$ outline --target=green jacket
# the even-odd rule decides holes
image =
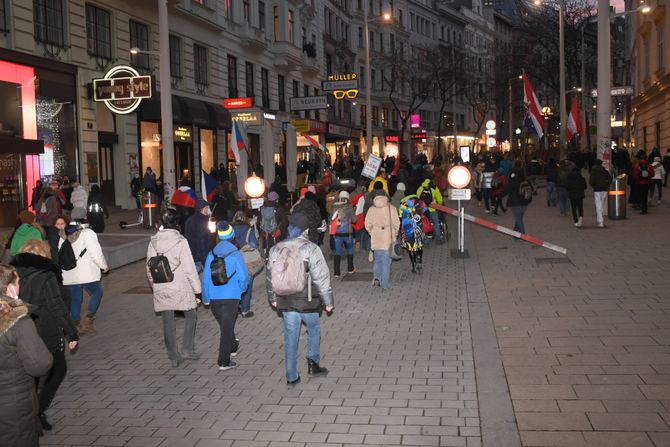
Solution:
[[[433,202],[439,205],[443,205],[443,198],[442,194],[438,188],[434,187],[435,188],[431,188],[432,198],[433,196]],[[418,189],[416,195],[420,198],[422,193],[425,189],[429,188],[430,183],[430,179],[426,179],[423,183]],[[429,207],[429,212],[433,212],[437,210],[434,209]],[[427,203],[424,205],[428,206],[431,204]]]
[[[16,255],[26,241],[31,240],[42,240],[42,235],[40,231],[35,227],[31,225],[27,224],[22,224],[16,231],[13,236],[10,247],[10,254],[12,257]]]

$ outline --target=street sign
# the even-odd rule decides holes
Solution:
[[[294,111],[315,110],[328,108],[328,95],[321,95],[319,96],[295,97],[290,98],[290,110]]]
[[[487,146],[490,148],[492,148],[496,146],[496,140],[494,137],[491,137],[487,138]]]
[[[632,86],[622,86],[618,87],[612,87],[610,91],[610,96],[629,96],[634,94],[634,90]],[[591,96],[595,99],[598,95],[597,89],[593,89],[591,92]]]
[[[492,136],[496,135],[496,129],[486,129],[485,134],[488,136]]]
[[[470,200],[471,198],[471,190],[469,189],[449,189],[448,192],[448,199],[451,200]]]
[[[103,102],[113,112],[119,114],[128,114],[134,111],[140,104],[142,98],[151,98],[152,94],[152,80],[151,76],[140,76],[138,72],[131,67],[125,66],[116,66],[108,71],[103,79],[93,79],[94,93],[94,101]]]
[[[244,97],[240,98],[227,98],[223,99],[223,107],[227,109],[232,109],[249,108],[253,107],[254,102],[252,97]]]
[[[322,81],[322,90],[324,91],[345,90],[358,89],[359,85],[358,83],[358,79],[352,79],[354,80],[332,81]]]
[[[488,120],[485,125],[487,130],[495,130],[496,128],[496,122],[493,120]]]

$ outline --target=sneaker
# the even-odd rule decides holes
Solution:
[[[486,208],[485,213],[489,214],[487,213],[490,213],[489,209],[487,209]]]
[[[599,228],[603,228],[605,227],[604,223],[598,223],[597,226]]]
[[[218,367],[219,371],[224,371],[236,368],[238,367],[238,364],[232,361],[230,361],[228,365],[224,366],[221,365]]]
[[[373,286],[380,286],[380,282],[379,279],[375,279],[377,278],[373,279]]]
[[[580,216],[576,225],[578,227],[582,227],[583,223],[583,218],[581,217]]]
[[[233,349],[230,355],[233,357],[237,356],[241,349],[240,341],[239,339],[235,339],[235,345],[236,345],[235,349]]]
[[[240,313],[241,317],[246,318],[250,318],[254,316],[254,312],[253,311],[249,311],[247,312],[242,312]]]

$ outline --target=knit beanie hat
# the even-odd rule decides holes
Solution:
[[[36,218],[35,214],[27,210],[24,210],[19,213],[18,217],[22,224],[32,224],[35,222]]]
[[[235,235],[234,228],[226,221],[218,221],[217,224],[217,233],[220,240],[224,241],[233,239]]]

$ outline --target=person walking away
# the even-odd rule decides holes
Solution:
[[[546,177],[546,198],[548,207],[556,206],[558,201],[557,190],[558,166],[556,162],[553,158],[550,158],[544,169]]]
[[[481,206],[483,198],[482,187],[483,175],[483,171],[484,163],[477,163],[474,168],[472,180],[473,188],[474,188],[475,196],[477,199],[477,206]]]
[[[374,255],[374,262],[373,285],[379,285],[385,290],[390,288],[391,251],[395,240],[395,235],[399,232],[400,224],[398,210],[390,204],[386,195],[374,197],[373,206],[368,212],[365,219],[365,227],[371,237],[371,245]]]
[[[569,195],[574,225],[579,228],[583,226],[583,202],[587,185],[585,180],[581,174],[580,169],[576,165],[569,174],[566,181],[566,188]]]
[[[648,205],[649,187],[651,183],[651,180],[654,176],[654,171],[652,166],[643,158],[641,158],[633,169],[633,173],[632,175],[634,184],[637,185],[638,201],[640,209],[640,214],[644,215],[648,214]]]
[[[439,215],[438,211],[436,209],[430,208],[430,204],[435,203],[438,205],[443,205],[443,198],[441,193],[437,187],[436,187],[431,179],[426,179],[418,189],[417,192],[417,196],[428,206],[429,216],[434,229],[433,237],[438,244],[443,242],[441,231]],[[488,192],[483,193],[485,198],[485,205],[487,208],[487,212],[490,205],[488,201]],[[489,191],[490,189],[490,180],[489,182]],[[485,186],[483,183],[483,190]]]
[[[43,429],[47,431],[53,429],[45,414],[65,377],[67,369],[65,354],[66,345],[71,352],[77,349],[79,339],[76,327],[70,317],[69,309],[61,293],[62,276],[60,267],[52,261],[50,244],[45,241],[32,240],[25,243],[11,262],[16,269],[20,279],[20,299],[31,306],[31,315],[40,337],[53,357],[52,367],[41,379],[35,381],[38,396],[39,408],[38,415]]]
[[[251,225],[244,211],[237,211],[233,218],[232,224],[235,236],[235,245],[244,252],[248,249],[258,250],[260,245],[259,238],[255,225]],[[251,305],[253,294],[254,280],[255,278],[250,271],[249,284],[246,291],[242,295],[240,301],[239,315],[243,318],[250,318],[254,316],[254,312],[251,309]]]
[[[656,188],[658,191],[658,196],[656,204],[658,205],[661,203],[663,182],[666,175],[665,170],[660,157],[655,157],[653,162],[651,166],[654,172],[650,185],[649,200],[653,201],[654,191]]]
[[[310,218],[310,225],[308,233],[310,241],[318,245],[320,237],[318,230],[322,222],[322,213],[316,199],[316,195],[312,191],[307,191],[302,199],[299,200],[293,207],[292,212],[299,212],[304,214]]]
[[[39,213],[39,201],[42,195],[44,187],[42,180],[37,180],[35,186],[32,191],[30,207],[35,213]]]
[[[19,213],[20,226],[15,231],[11,237],[10,250],[10,254],[12,257],[16,255],[24,244],[25,243],[30,240],[43,240],[45,236],[44,230],[39,225],[35,223],[36,216],[31,211],[24,210]]]
[[[151,238],[147,251],[147,276],[153,291],[153,300],[155,312],[161,315],[163,325],[164,341],[172,367],[176,367],[186,359],[197,359],[201,356],[195,352],[195,336],[197,320],[197,296],[201,294],[202,288],[190,247],[185,237],[181,235],[179,228],[179,217],[176,211],[168,208],[161,216],[162,228]],[[149,260],[157,255],[166,257],[174,277],[172,281],[159,283],[155,282],[149,268]],[[183,312],[185,318],[183,332],[181,352],[178,348],[175,312]]]
[[[355,239],[356,243],[360,249],[366,252],[369,251],[369,237],[364,227],[364,219],[365,199],[366,187],[360,183],[356,189],[352,198],[351,203],[355,213],[356,219],[353,225],[353,229],[355,234]],[[365,238],[367,242],[367,245],[363,244]],[[400,182],[397,187],[400,187]],[[405,186],[403,182],[402,187]]]
[[[330,227],[330,234],[335,243],[334,268],[334,277],[341,277],[340,266],[343,246],[347,251],[347,273],[354,273],[354,262],[353,224],[356,220],[353,208],[349,202],[350,194],[346,191],[341,191],[338,196],[338,200],[334,205],[333,213],[331,218]]]
[[[203,271],[206,258],[209,252],[214,245],[213,235],[209,228],[209,217],[210,213],[209,204],[206,200],[200,199],[196,201],[195,209],[195,213],[188,217],[185,223],[184,234],[190,248],[191,254],[195,263],[197,274]]]
[[[104,233],[105,227],[105,218],[109,218],[109,211],[105,204],[102,191],[98,185],[93,185],[91,188],[91,192],[88,198],[87,215],[86,217],[91,229],[96,233]]]
[[[301,326],[304,322],[307,331],[308,347],[306,356],[308,374],[314,376],[327,375],[328,369],[321,367],[320,342],[321,337],[320,316],[323,309],[330,315],[334,309],[334,302],[329,270],[321,249],[309,240],[307,232],[310,225],[310,216],[300,212],[295,212],[289,217],[288,238],[271,249],[266,270],[266,287],[269,304],[282,316],[284,323],[284,344],[286,379],[289,386],[301,382],[297,364]]]
[[[259,248],[265,260],[267,259],[270,249],[278,242],[286,238],[288,226],[288,220],[285,210],[279,205],[279,194],[275,192],[270,192],[259,212],[259,221],[258,226],[260,239],[259,242]]]
[[[568,160],[564,160],[560,165],[558,170],[557,177],[556,187],[559,210],[561,216],[566,216],[569,202],[569,196],[566,187],[566,183],[568,175],[571,171],[574,165],[575,164]]]
[[[73,185],[73,189],[71,197],[71,203],[73,207],[71,214],[71,218],[74,220],[84,219],[87,217],[88,199],[88,194],[85,189],[80,184],[75,182]]]
[[[107,273],[109,269],[96,233],[88,227],[87,223],[79,223],[75,222],[70,223],[66,229],[66,233],[76,258],[76,265],[72,270],[63,271],[63,284],[68,286],[72,297],[71,310],[71,318],[78,326],[79,336],[95,334],[94,321],[102,299],[103,293],[101,278],[101,271]],[[87,310],[85,317],[81,319],[81,309],[84,297],[84,290],[90,294]]]
[[[392,197],[391,196],[390,202],[392,205],[399,209],[402,201],[406,195],[406,186],[403,182],[399,182],[396,186],[396,190]]]
[[[537,195],[536,188],[537,190],[537,178],[541,175],[542,171],[542,167],[539,161],[535,158],[532,158],[528,165],[528,179],[533,189],[533,195]]]
[[[15,269],[9,265],[0,264],[0,384],[0,445],[16,447],[38,447],[41,430],[38,419],[39,405],[35,385],[35,379],[48,373],[52,365],[52,356],[37,332],[34,322],[29,317],[28,305],[19,299],[20,289],[19,277]]]
[[[235,327],[241,296],[249,286],[249,276],[244,257],[232,242],[235,236],[234,228],[225,221],[219,221],[217,225],[217,234],[220,241],[209,254],[206,260],[203,276],[203,304],[211,306],[211,311],[220,327],[220,338],[217,364],[220,371],[236,368],[237,364],[231,360],[231,356],[236,356],[240,348],[239,340],[235,336]]]
[[[37,222],[43,226],[48,226],[52,225],[55,217],[59,212],[58,202],[53,189],[50,187],[45,187],[38,203],[38,207]]]
[[[158,193],[156,176],[153,172],[152,167],[147,167],[145,174],[142,180],[142,188],[146,191],[151,192],[155,194]]]
[[[491,191],[492,193],[492,180],[495,173],[494,165],[487,163],[484,172],[482,173],[481,192],[485,207],[485,213],[490,213],[492,210]]]
[[[511,209],[514,216],[515,223],[513,230],[521,233],[525,233],[524,216],[528,206],[532,200],[532,193],[529,197],[527,193],[527,189],[531,184],[526,180],[522,162],[519,158],[513,162],[512,171],[506,188],[507,198],[507,206]]]
[[[667,188],[667,184],[668,176],[670,173],[670,149],[668,149],[662,160],[662,164],[665,172],[663,186]]]
[[[596,211],[596,216],[597,226],[600,228],[604,228],[604,215],[607,211],[607,196],[610,185],[612,181],[612,176],[603,166],[602,160],[596,159],[592,167],[589,182],[594,192],[594,199]]]
[[[424,241],[424,236],[421,224],[421,217],[425,211],[420,208],[421,201],[414,195],[404,198],[399,209],[400,219],[400,229],[402,242],[402,246],[408,253],[412,269],[412,274],[422,270],[422,260]]]
[[[211,215],[216,222],[223,221],[223,220],[228,221],[232,216],[233,209],[235,205],[235,198],[231,190],[231,185],[230,181],[223,181],[215,190],[215,194],[211,202]]]
[[[137,209],[141,209],[141,202],[142,182],[139,173],[135,173],[130,183],[131,195],[134,199],[137,207]]]
[[[493,203],[493,207],[492,214],[497,216],[499,207],[502,209],[503,213],[506,213],[506,209],[503,203],[503,198],[505,195],[506,186],[508,181],[507,177],[504,173],[503,169],[499,168],[494,175],[492,182],[492,187],[491,196]]]

